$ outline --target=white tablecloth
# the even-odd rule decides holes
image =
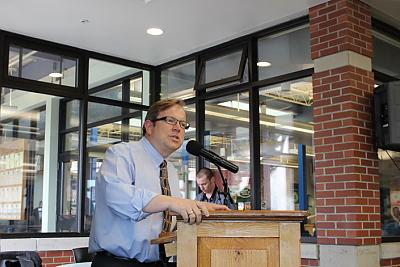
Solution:
[[[74,263],[62,265],[56,266],[59,267],[89,267],[91,266],[91,262],[84,262],[80,263]]]

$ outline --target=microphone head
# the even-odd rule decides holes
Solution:
[[[187,152],[193,155],[198,156],[200,155],[200,152],[202,148],[202,145],[196,141],[195,140],[191,140],[187,143],[186,148]]]

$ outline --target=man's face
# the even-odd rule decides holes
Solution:
[[[167,157],[181,146],[183,142],[185,133],[185,129],[180,126],[178,122],[173,126],[162,120],[154,122],[148,121],[145,122],[146,132],[146,136],[152,145],[156,147],[159,152],[165,157]],[[157,118],[169,116],[181,121],[186,121],[186,114],[183,108],[179,105],[175,105],[170,108],[160,112]]]
[[[208,177],[204,175],[203,176],[197,177],[197,183],[202,192],[208,194],[206,193],[210,194],[213,192],[214,188],[214,183],[215,185],[214,179],[216,178],[212,177],[211,179],[206,178]]]

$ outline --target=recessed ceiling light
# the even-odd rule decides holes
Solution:
[[[62,73],[58,73],[54,72],[55,73],[50,73],[49,76],[53,78],[59,78],[63,77],[63,74]]]
[[[161,35],[165,32],[162,29],[158,28],[150,28],[146,30],[147,34],[152,35]]]
[[[257,66],[260,67],[267,67],[271,66],[271,63],[264,61],[259,61],[258,63],[257,61]]]
[[[87,23],[89,23],[89,20],[87,19],[81,19],[80,22],[84,24]]]

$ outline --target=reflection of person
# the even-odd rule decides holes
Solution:
[[[197,184],[202,192],[201,192],[196,196],[196,200],[219,204],[225,204],[225,198],[224,193],[219,190],[215,182],[215,177],[214,173],[211,169],[207,168],[200,169],[196,175],[196,180]],[[236,206],[228,192],[227,199],[227,206],[231,209],[236,209]]]
[[[382,229],[383,231],[382,235],[385,236],[400,236],[400,208],[396,206],[392,208],[392,216],[390,216],[390,218],[383,221],[383,225]]]
[[[176,171],[172,164],[162,165],[167,157],[182,145],[185,132],[189,125],[186,121],[186,114],[183,108],[183,102],[176,100],[162,100],[153,104],[148,111],[143,127],[144,136],[139,142],[121,143],[110,147],[107,151],[96,181],[96,208],[92,224],[89,245],[89,250],[96,253],[92,265],[96,267],[111,266],[143,266],[142,261],[151,265],[148,266],[163,266],[158,245],[151,245],[150,240],[158,238],[163,228],[163,211],[170,210],[180,214],[186,223],[200,223],[203,215],[208,215],[208,211],[212,209],[227,209],[225,206],[178,198],[160,194],[165,190],[165,167],[168,171],[168,180],[171,196],[179,196],[178,180]],[[162,190],[160,185],[163,181]]]
[[[398,220],[396,221],[400,222],[400,208],[396,206],[392,208],[392,214],[395,220]]]

